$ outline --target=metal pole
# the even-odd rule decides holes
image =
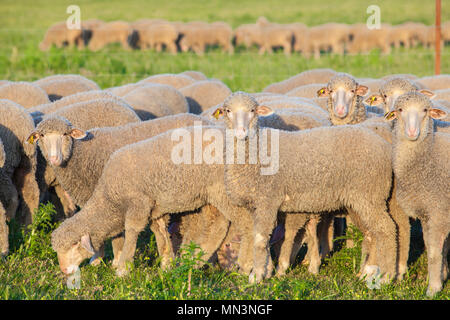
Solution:
[[[441,0],[436,0],[436,19],[435,25],[436,23],[435,34],[435,74],[438,75],[440,74],[441,64],[441,45],[440,47],[441,41]]]

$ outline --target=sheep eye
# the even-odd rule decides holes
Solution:
[[[228,109],[227,108],[226,112],[229,113],[232,111]]]
[[[425,108],[424,110],[423,108],[423,112],[427,112],[429,110]]]
[[[387,96],[388,95],[384,94],[384,98],[387,98]]]
[[[350,91],[353,93],[356,91],[354,89]]]
[[[400,109],[397,110],[400,112],[402,112],[403,111],[401,107]]]
[[[252,109],[251,112],[254,113],[255,111],[255,109]]]

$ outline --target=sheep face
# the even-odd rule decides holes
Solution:
[[[394,104],[394,110],[386,113],[385,118],[386,120],[391,121],[397,118],[397,134],[401,134],[403,138],[412,141],[420,141],[424,139],[432,129],[433,124],[431,119],[441,119],[446,117],[447,113],[439,109],[433,107],[431,100],[426,96],[417,92],[409,92],[399,97]]]
[[[31,144],[37,141],[44,157],[52,166],[60,166],[70,158],[72,150],[73,139],[82,139],[86,136],[86,132],[76,128],[73,128],[67,120],[60,118],[62,119],[56,118],[50,118],[41,122],[36,129],[36,130],[31,133],[27,140]]]
[[[58,261],[61,270],[64,274],[69,275],[75,272],[78,268],[81,263],[85,260],[92,257],[95,253],[94,249],[93,249],[89,235],[81,236],[81,240],[76,243],[71,245],[69,249],[61,249],[57,250]]]
[[[317,93],[319,97],[329,97],[329,111],[334,113],[335,116],[343,120],[347,115],[352,113],[357,101],[357,97],[367,95],[368,87],[359,84],[350,76],[341,74],[332,78],[326,87],[320,89]]]
[[[413,91],[417,91],[418,87],[411,82],[405,78],[393,78],[384,84],[380,87],[379,94],[374,94],[369,97],[365,102],[371,106],[375,106],[382,105],[385,113],[390,111],[394,109],[394,105],[397,98],[401,95],[408,92]],[[426,95],[431,98],[435,95],[430,90],[420,90],[419,92]]]
[[[217,119],[221,116],[225,117],[226,128],[234,131],[234,135],[237,139],[242,140],[246,139],[250,135],[254,135],[257,128],[257,120],[258,116],[266,116],[272,114],[273,110],[268,107],[259,105],[255,99],[246,93],[242,92],[236,92],[227,98],[224,102],[222,106],[215,110],[213,116]]]
[[[235,235],[231,240],[226,242],[222,244],[217,253],[219,263],[222,268],[227,270],[231,270],[237,267],[237,262],[239,254],[240,247],[241,237],[240,235]]]

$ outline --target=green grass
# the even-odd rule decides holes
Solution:
[[[96,267],[83,264],[81,290],[69,290],[59,269],[55,253],[50,247],[50,233],[57,225],[50,205],[40,209],[36,220],[30,230],[25,231],[13,221],[11,225],[11,252],[5,260],[0,262],[0,299],[324,299],[425,299],[427,267],[426,259],[417,231],[413,243],[409,272],[402,282],[384,286],[379,290],[371,290],[355,276],[359,266],[360,248],[342,249],[326,260],[317,276],[308,274],[306,265],[295,265],[286,277],[269,279],[258,285],[249,285],[246,277],[211,267],[204,270],[195,270],[191,265],[199,258],[192,255],[192,247],[185,248],[185,254],[170,271],[164,272],[160,270],[154,235],[147,231],[141,235],[133,269],[129,276],[122,279],[116,278],[110,266],[112,256],[110,243],[103,264]],[[125,51],[115,44],[95,54],[86,50],[53,49],[48,52],[40,52],[37,47],[49,25],[67,18],[66,7],[74,1],[14,0],[2,0],[0,7],[0,79],[31,81],[48,75],[60,73],[74,73],[83,75],[94,80],[103,88],[134,82],[156,73],[176,73],[188,70],[200,70],[209,77],[221,79],[233,90],[259,91],[271,83],[285,79],[302,71],[314,68],[331,68],[361,77],[378,77],[394,73],[412,73],[422,77],[434,73],[434,55],[431,50],[422,48],[393,50],[392,55],[382,56],[377,50],[367,55],[345,56],[325,55],[320,60],[306,59],[297,54],[288,58],[279,52],[272,55],[259,56],[256,49],[248,50],[239,49],[231,56],[212,49],[203,58],[190,53],[173,56],[163,53],[135,51]],[[225,21],[235,27],[243,23],[252,23],[262,14],[272,21],[283,23],[299,21],[311,26],[331,21],[349,23],[363,22],[367,19],[366,8],[372,4],[380,5],[382,22],[396,24],[411,20],[432,24],[434,20],[434,6],[432,1],[415,0],[403,1],[330,0],[318,3],[306,0],[267,1],[253,0],[246,1],[230,0],[187,1],[183,0],[96,1],[80,0],[82,19],[99,18],[107,21],[120,19],[130,21],[142,18],[164,18],[172,21],[181,20]],[[450,46],[442,51],[442,73],[450,73]],[[448,281],[444,289],[435,299],[450,299],[450,285]],[[450,20],[450,4],[443,2],[442,21]],[[190,273],[191,290],[186,286]],[[360,239],[360,235],[354,233],[354,241]]]

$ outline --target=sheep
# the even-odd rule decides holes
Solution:
[[[297,87],[313,83],[326,83],[337,73],[331,69],[314,69],[312,70],[308,70],[303,72],[283,81],[269,85],[262,91],[265,92],[280,93],[284,94]]]
[[[125,231],[125,239],[118,258],[116,275],[122,276],[127,273],[127,264],[131,262],[135,251],[137,236],[152,218],[152,222],[165,215],[180,212],[192,211],[209,203],[218,209],[229,221],[234,222],[242,234],[241,246],[239,260],[242,272],[249,272],[243,252],[247,252],[250,246],[251,220],[247,210],[231,205],[224,189],[223,179],[224,171],[223,159],[220,155],[212,164],[185,164],[172,161],[173,150],[180,147],[179,142],[173,140],[173,135],[193,136],[195,130],[200,128],[195,126],[166,132],[150,139],[126,146],[113,153],[107,163],[92,196],[79,213],[63,222],[52,234],[52,247],[57,252],[61,270],[68,275],[77,268],[81,261],[95,254],[106,239],[113,237]],[[200,127],[212,133],[223,134],[217,127]],[[193,140],[185,144],[193,148]],[[204,147],[210,145],[200,142],[200,147]],[[248,223],[242,223],[248,219]]]
[[[82,29],[69,29],[64,21],[55,24],[49,27],[45,34],[44,38],[39,45],[39,49],[42,51],[46,51],[50,49],[51,45],[56,45],[56,47],[61,48],[66,44],[70,47],[77,45],[82,45]]]
[[[128,104],[112,99],[96,99],[72,104],[59,109],[47,115],[58,115],[66,118],[70,120],[74,126],[88,128],[98,127],[100,122],[102,126],[117,126],[129,123],[130,122],[137,122],[141,120],[133,109]],[[34,119],[36,126],[45,116],[38,115]]]
[[[276,173],[269,170],[261,175],[262,164],[225,164],[225,172],[224,179],[226,192],[233,204],[250,209],[254,220],[254,264],[250,281],[259,281],[269,276],[270,264],[268,248],[269,238],[277,219],[277,212],[320,212],[337,210],[343,207],[352,208],[348,211],[363,225],[369,226],[367,237],[363,240],[370,245],[368,260],[361,263],[365,266],[360,276],[371,275],[377,265],[383,274],[382,282],[395,276],[395,257],[391,254],[396,251],[395,234],[395,225],[387,213],[386,202],[391,187],[392,169],[390,165],[390,145],[367,129],[353,126],[334,126],[317,128],[294,132],[278,131],[279,165],[275,167]],[[264,129],[258,132],[257,115],[270,115],[271,109],[260,105],[248,94],[237,92],[230,96],[216,112],[225,116],[226,128],[234,130],[234,134],[237,139],[246,141],[251,137],[260,137]],[[353,148],[357,136],[359,148]],[[367,181],[380,181],[380,183],[368,184]],[[228,116],[233,115],[233,122]]]
[[[20,218],[27,224],[31,223],[34,212],[38,207],[39,203],[39,188],[36,179],[37,160],[34,146],[32,146],[26,143],[27,136],[30,131],[34,129],[34,123],[31,117],[25,108],[9,100],[4,99],[0,99],[0,107],[2,111],[0,114],[0,138],[3,143],[6,159],[1,171],[6,177],[2,180],[10,179],[14,185],[19,198],[20,208]],[[13,217],[14,212],[8,208],[11,206],[3,203],[9,217]],[[8,188],[8,183],[5,182],[5,188]]]
[[[293,52],[297,52],[301,51],[301,44],[303,43],[305,35],[307,32],[307,27],[305,24],[297,22],[298,23],[291,23],[286,25],[286,27],[293,31],[293,41],[294,43],[292,48]]]
[[[52,82],[58,80],[75,80],[83,84],[88,87],[92,90],[100,90],[100,88],[97,83],[87,78],[80,75],[74,74],[55,74],[57,75],[53,75],[42,78],[35,81],[33,83],[39,86],[42,86],[50,82]]]
[[[111,43],[115,43],[117,42],[121,44],[123,48],[128,49],[130,48],[128,42],[128,37],[132,30],[130,26],[127,22],[121,21],[116,21],[112,22],[106,23],[100,26],[92,32],[92,36],[89,42],[88,48],[92,51],[97,51],[101,49],[107,45]]]
[[[308,84],[310,85],[305,85],[297,87],[298,88],[293,89],[286,93],[286,96],[300,97],[309,98],[311,99],[317,97],[317,91],[326,85],[327,84]]]
[[[214,80],[205,80],[201,81],[197,81],[190,85],[184,87],[179,90],[185,96],[187,101],[189,105],[189,112],[196,114],[200,114],[207,109],[220,103],[232,92],[223,82]]]
[[[115,100],[119,102],[125,103],[123,99],[107,91],[99,90],[95,90],[91,91],[87,91],[74,94],[60,99],[50,103],[43,104],[27,109],[27,110],[33,117],[40,116],[50,113],[54,112],[62,108],[75,103],[99,99],[110,99]]]
[[[172,86],[177,89],[179,89],[187,86],[192,84],[196,81],[190,77],[186,75],[176,74],[158,74],[149,77],[145,79],[139,81],[137,84],[155,83],[164,84]]]
[[[272,47],[282,47],[285,55],[290,56],[292,49],[292,44],[294,40],[294,35],[292,29],[286,26],[282,25],[270,24],[262,27],[262,34],[263,40],[262,45],[259,51],[259,54],[269,53],[269,54],[273,52]]]
[[[89,86],[83,82],[73,79],[68,79],[66,80],[57,80],[49,81],[39,85],[48,95],[51,102],[55,101],[67,96],[82,92],[84,92],[92,90],[90,86]],[[98,86],[96,90],[100,89]]]
[[[121,85],[123,86],[111,87],[104,90],[105,91],[111,93],[116,96],[121,97],[122,97],[133,90],[140,87],[141,86],[145,84],[143,83],[140,84],[136,83],[128,83],[130,84]]]
[[[300,110],[305,113],[307,113],[318,118],[323,119],[329,119],[328,113],[314,103],[308,102],[301,98],[293,97],[289,97],[285,99],[275,100],[264,102],[264,105],[269,107],[273,109],[285,109]]]
[[[369,30],[365,24],[357,24],[352,26],[351,27],[351,31],[352,41],[348,44],[347,48],[348,54],[368,53],[375,48],[379,48],[383,54],[389,54],[391,51],[390,40],[391,26],[387,24],[382,24],[380,29]]]
[[[74,204],[83,207],[92,194],[106,162],[111,154],[122,146],[146,139],[171,129],[180,127],[193,125],[196,120],[208,125],[208,121],[197,116],[188,114],[180,114],[180,115],[149,121],[133,123],[117,127],[96,128],[86,132],[82,129],[74,128],[68,120],[62,117],[50,115],[43,120],[29,136],[31,142],[38,141],[43,156],[49,164],[57,182],[67,194]],[[117,137],[110,142],[112,136]],[[56,150],[54,155],[52,150]]]
[[[409,92],[397,98],[393,110],[386,114],[385,119],[392,122],[395,118],[392,163],[395,175],[398,182],[397,197],[399,204],[409,217],[421,220],[428,259],[428,282],[427,295],[432,296],[442,289],[443,282],[448,276],[448,267],[446,259],[448,250],[448,235],[450,231],[450,220],[448,214],[450,207],[450,199],[448,191],[450,187],[450,166],[448,160],[450,156],[450,135],[443,133],[434,132],[433,127],[434,123],[432,119],[441,119],[447,114],[439,109],[435,108],[428,97],[418,92]]]
[[[45,91],[36,85],[28,82],[9,82],[11,83],[4,84],[0,86],[0,99],[7,99],[15,102],[26,108],[28,108],[42,104],[49,103],[50,101],[48,96]]]
[[[434,99],[437,100],[443,100],[450,101],[450,87],[449,89],[445,89],[435,90],[434,93],[435,94]]]
[[[190,70],[185,71],[180,73],[179,74],[188,76],[192,78],[197,81],[205,80],[209,80],[208,79],[205,74],[202,73],[202,72]]]
[[[164,45],[168,51],[172,54],[177,54],[177,49],[176,42],[178,37],[178,33],[175,27],[171,24],[167,22],[151,22],[149,23],[143,23],[134,26],[134,30],[136,30],[138,34],[137,46],[143,49],[156,49],[157,52],[160,52]]]
[[[440,74],[442,75],[437,75],[425,77],[415,80],[415,82],[424,85],[426,89],[433,90],[450,89],[450,75],[446,74]]]
[[[84,47],[88,45],[90,40],[92,37],[93,32],[100,27],[105,24],[105,22],[101,20],[97,19],[89,19],[87,20],[83,20],[81,21],[82,35],[83,42],[81,46],[79,43],[79,47],[83,48]]]
[[[187,24],[182,32],[182,36],[179,42],[182,51],[186,52],[191,48],[196,54],[203,55],[207,46],[217,45],[223,48],[224,52],[233,53],[233,47],[231,43],[232,39],[232,34],[233,32],[230,26],[224,22],[215,22],[211,24],[200,22],[201,23]]]
[[[189,112],[189,105],[182,93],[173,87],[172,86],[153,83],[148,83],[150,84],[143,85],[123,96],[124,101],[131,105],[142,120],[146,120],[158,117],[166,116],[178,113],[184,113]]]
[[[255,24],[243,24],[238,27],[234,30],[233,35],[234,41],[236,46],[244,45],[247,49],[253,45],[257,45],[260,49],[263,44],[263,37],[261,27]]]

